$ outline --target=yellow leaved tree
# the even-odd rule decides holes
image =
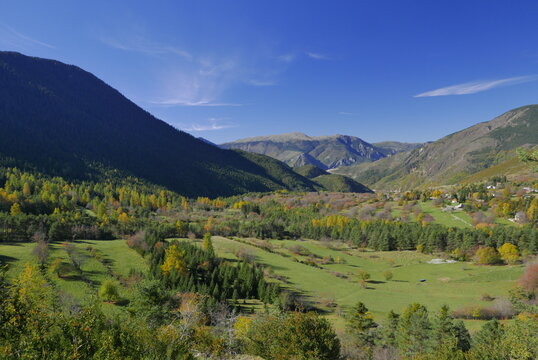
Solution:
[[[502,259],[508,264],[514,264],[518,262],[519,260],[519,252],[517,246],[513,244],[509,243],[504,243],[498,250],[499,253]]]
[[[163,263],[160,268],[165,275],[169,275],[174,269],[181,274],[185,274],[187,271],[187,265],[184,259],[185,252],[179,248],[176,244],[169,246],[165,251],[165,258]]]

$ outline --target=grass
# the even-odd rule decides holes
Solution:
[[[127,277],[132,268],[142,272],[146,271],[147,265],[141,256],[127,246],[124,240],[88,241],[81,240],[73,242],[77,250],[85,256],[81,268],[82,272],[72,271],[65,274],[61,277],[51,274],[47,275],[51,282],[62,295],[64,300],[82,303],[86,303],[96,296],[100,285],[105,280],[109,279],[116,280],[110,274],[103,261],[108,264],[114,273],[122,277]],[[31,254],[35,243],[19,243],[15,244],[0,244],[0,254],[8,265],[7,277],[14,277],[23,269],[26,263],[36,263],[35,257]],[[66,263],[70,262],[67,254],[62,244],[53,242],[49,247],[49,262],[56,258],[60,258]],[[120,297],[127,299],[130,297],[130,289],[118,284]],[[89,245],[98,251],[102,255],[102,262],[91,256],[87,249]],[[104,303],[103,310],[110,313],[118,313],[122,311],[116,306]]]
[[[432,202],[428,201],[429,202],[419,202],[422,208],[424,213],[429,214],[435,219],[435,222],[449,227],[468,228],[472,227],[471,223],[471,219],[469,215],[465,213],[460,211],[450,212],[446,212],[442,210],[442,208],[434,206]]]
[[[436,256],[409,251],[378,252],[353,249],[342,243],[334,242],[275,240],[266,241],[275,251],[269,252],[254,246],[258,239],[245,239],[241,241],[215,236],[212,242],[218,255],[228,259],[236,259],[235,252],[244,247],[254,254],[257,262],[263,264],[279,277],[282,286],[300,292],[311,302],[324,311],[339,332],[344,328],[343,315],[347,309],[358,301],[364,302],[378,321],[383,320],[390,309],[399,312],[411,303],[416,302],[426,305],[433,313],[445,304],[454,309],[469,305],[489,305],[480,298],[485,292],[494,297],[506,297],[508,291],[523,272],[523,266],[478,266],[467,263],[460,263],[435,265],[426,263]],[[95,297],[100,284],[105,280],[112,278],[103,260],[117,276],[127,277],[132,268],[144,272],[148,269],[144,259],[126,245],[124,240],[106,241],[75,241],[75,246],[81,252],[88,254],[87,247],[91,246],[102,255],[102,262],[93,257],[87,257],[82,266],[82,276],[74,271],[60,278],[52,274],[48,276],[58,290],[75,301],[84,303]],[[8,276],[15,276],[28,263],[36,262],[32,254],[33,243],[0,244],[1,260],[9,264]],[[308,257],[295,254],[293,245],[300,245],[318,258],[329,257],[341,259],[343,263],[320,264],[316,267],[300,263]],[[57,257],[68,263],[67,254],[61,244],[50,244],[50,261]],[[366,270],[371,276],[366,289],[360,286],[356,275],[359,270]],[[122,307],[104,303],[104,310],[111,313],[123,313]],[[129,299],[130,288],[119,285],[120,296]],[[465,321],[473,331],[482,325],[483,321]],[[392,281],[386,281],[382,273],[389,269],[393,274]],[[330,299],[336,303],[336,308],[326,306]],[[249,305],[262,309],[262,305],[256,302]],[[425,278],[425,282],[418,281]]]
[[[213,242],[218,255],[232,259],[237,249],[241,247],[249,249],[256,257],[256,261],[271,267],[274,273],[288,279],[284,286],[298,290],[322,309],[330,312],[329,318],[339,327],[344,323],[340,314],[358,301],[363,301],[378,320],[382,320],[391,309],[399,312],[411,303],[417,302],[426,305],[432,311],[436,311],[443,305],[448,305],[453,309],[468,305],[485,305],[489,304],[481,299],[481,295],[487,293],[495,297],[506,297],[508,291],[523,272],[523,266],[478,266],[466,263],[461,263],[433,265],[426,262],[435,257],[409,251],[395,252],[364,252],[344,247],[340,249],[332,249],[317,241],[302,241],[301,245],[320,257],[329,256],[335,258],[340,257],[346,263],[324,265],[318,268],[293,261],[294,257],[301,260],[305,257],[291,255],[288,246],[297,245],[298,241],[273,240],[269,242],[277,249],[289,256],[284,256],[233,240],[221,237],[213,237]],[[371,276],[366,289],[361,287],[356,276],[357,270],[366,270]],[[330,297],[337,305],[336,309],[324,307],[323,302]],[[390,270],[394,276],[391,281],[386,281],[383,276],[384,270]],[[336,277],[337,272],[349,278]],[[478,326],[483,322],[475,322],[471,325]],[[418,279],[426,279],[422,284]]]
[[[438,207],[433,204],[433,201],[430,200],[425,202],[419,201],[417,203],[425,214],[430,214],[433,218],[433,223],[441,224],[448,227],[467,228],[473,228],[471,215],[463,210],[445,211],[442,209],[448,205],[443,205],[442,207]],[[391,208],[391,213],[394,218],[400,217],[402,213],[402,207],[398,206],[396,202],[390,202]],[[502,217],[495,217],[495,224],[514,226],[514,223]],[[411,215],[409,221],[415,221],[413,213]]]
[[[35,258],[32,254],[32,250],[34,247],[34,243],[11,243],[5,244],[0,244],[0,265],[8,265],[7,277],[12,277],[21,272],[24,268],[25,263],[31,263],[35,262]]]

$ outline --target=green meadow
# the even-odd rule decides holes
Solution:
[[[454,309],[469,305],[487,306],[488,302],[481,299],[485,293],[494,298],[505,297],[523,272],[523,266],[478,266],[470,263],[428,264],[437,256],[408,251],[378,252],[361,249],[354,249],[345,244],[336,242],[244,239],[233,239],[213,236],[213,244],[218,255],[234,261],[239,249],[244,249],[255,257],[256,261],[265,266],[270,277],[285,287],[303,295],[306,300],[324,312],[339,329],[343,328],[343,315],[349,307],[359,301],[364,302],[378,321],[383,319],[390,310],[399,312],[409,304],[416,302],[426,305],[431,311],[435,311],[445,304]],[[73,271],[62,276],[49,275],[54,285],[65,298],[84,303],[95,297],[101,283],[107,279],[127,279],[132,269],[142,272],[146,272],[146,263],[140,255],[126,245],[125,240],[99,241],[81,241],[74,242],[78,251],[85,256],[80,273]],[[24,268],[24,263],[35,263],[32,243],[17,244],[0,244],[0,252],[3,262],[9,263],[8,276],[13,276]],[[49,262],[59,257],[67,264],[68,256],[63,245],[54,243],[50,247]],[[364,289],[357,276],[359,269],[368,272],[371,276]],[[119,285],[120,295],[128,300],[130,294],[129,286]],[[118,306],[105,304],[108,311],[115,312],[120,311]],[[471,330],[481,325],[480,321],[467,322]],[[388,281],[383,274],[389,270],[394,277]],[[310,258],[319,261],[315,266],[306,264]],[[331,263],[323,264],[322,258],[331,259]],[[89,255],[92,248],[94,255]]]
[[[48,273],[48,277],[63,301],[68,302],[87,303],[96,297],[100,285],[106,279],[117,282],[121,298],[128,299],[130,295],[129,287],[121,284],[120,280],[128,280],[131,269],[143,272],[147,269],[144,259],[137,253],[126,245],[125,240],[108,240],[104,241],[88,240],[80,240],[72,243],[75,247],[78,254],[83,258],[80,272],[71,269],[58,276]],[[33,254],[34,243],[15,243],[13,244],[0,244],[0,260],[8,265],[7,276],[14,277],[24,269],[26,263],[32,264],[37,262]],[[68,255],[61,243],[51,243],[49,247],[49,265],[55,258],[60,258],[65,265],[69,263]],[[120,312],[120,307],[110,304],[104,304],[106,312]]]
[[[271,269],[283,286],[298,291],[319,308],[325,311],[337,326],[343,324],[342,315],[352,305],[359,301],[364,302],[378,321],[382,320],[390,310],[399,312],[409,304],[416,302],[426,305],[431,311],[435,311],[445,304],[454,309],[471,305],[487,306],[489,302],[482,300],[482,295],[487,294],[494,298],[505,297],[523,272],[523,266],[480,266],[461,262],[449,264],[428,264],[437,256],[422,254],[412,251],[377,252],[350,248],[343,244],[326,243],[314,241],[271,240],[264,243],[256,239],[241,239],[241,241],[220,237],[213,237],[213,245],[220,256],[233,259],[240,248],[248,249],[255,257],[257,261]],[[299,245],[318,258],[328,257],[339,259],[341,263],[312,266],[299,262],[307,260],[308,256],[296,255],[292,250]],[[360,284],[357,274],[360,269],[372,275],[364,289]],[[393,278],[387,282],[383,274],[387,270],[393,273]],[[480,321],[467,322],[471,329],[480,326]],[[272,247],[271,252],[258,247],[260,245]]]

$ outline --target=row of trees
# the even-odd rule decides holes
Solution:
[[[212,227],[214,233],[226,236],[253,237],[262,238],[302,238],[343,240],[351,242],[356,245],[385,251],[396,250],[413,250],[420,246],[425,252],[438,251],[444,251],[451,252],[457,249],[467,249],[476,248],[480,246],[497,248],[506,243],[511,243],[517,246],[522,253],[538,253],[538,229],[528,226],[521,227],[511,226],[497,226],[492,228],[476,229],[469,229],[451,228],[438,224],[407,223],[398,221],[382,220],[361,221],[357,219],[342,215],[327,215],[315,206],[296,208],[289,208],[276,202],[259,203],[259,213],[250,213],[247,218],[240,221],[236,219],[214,221]]]
[[[453,318],[448,307],[444,306],[437,312],[432,315],[424,305],[414,303],[406,307],[401,314],[390,311],[385,320],[377,324],[364,304],[359,302],[348,311],[346,331],[347,335],[344,339],[343,354],[346,358],[357,359],[433,359],[439,360],[468,359],[472,360],[485,359],[491,360],[520,359],[535,359],[538,355],[538,339],[535,335],[538,330],[538,322],[535,312],[524,312],[512,323],[504,325],[497,320],[489,321],[477,332],[472,337],[462,321]]]

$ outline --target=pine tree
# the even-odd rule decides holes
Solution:
[[[499,360],[507,358],[509,354],[504,354],[504,350],[502,345],[502,341],[505,337],[505,330],[503,325],[496,319],[486,322],[479,331],[474,335],[472,343],[471,358],[474,359],[484,359]]]
[[[411,357],[428,352],[432,348],[431,335],[431,323],[428,317],[428,310],[422,305],[416,303],[408,306],[404,311],[400,317],[397,338],[398,347],[403,355]]]
[[[366,348],[369,352],[374,343],[375,335],[373,330],[378,326],[374,321],[372,315],[367,308],[362,302],[358,302],[353,306],[348,314],[346,329],[349,334],[354,338],[358,346]]]
[[[383,344],[390,346],[396,346],[396,336],[398,331],[399,319],[399,314],[398,314],[391,310],[388,314],[387,319],[383,327],[382,339]]]

